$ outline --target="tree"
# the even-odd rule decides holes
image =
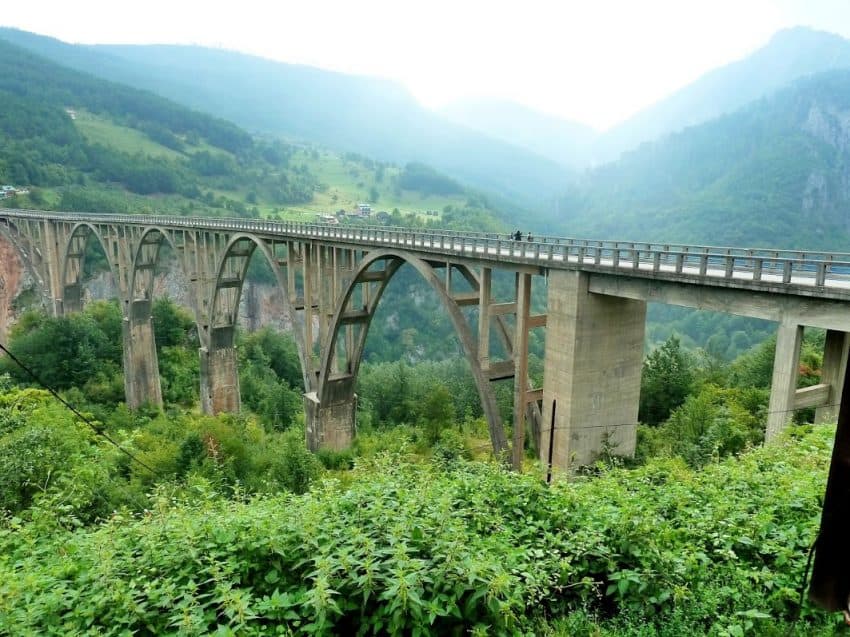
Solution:
[[[196,345],[193,341],[197,341],[195,321],[187,311],[179,307],[171,300],[166,297],[162,297],[155,300],[152,309],[152,314],[155,340],[158,351],[165,347]]]
[[[680,342],[677,336],[671,335],[662,345],[649,354],[643,365],[639,415],[639,420],[644,423],[656,425],[666,420],[674,409],[683,403],[691,391],[693,383],[692,364],[685,352],[681,349]]]
[[[455,421],[455,411],[452,396],[444,385],[440,384],[432,388],[425,397],[420,409],[420,418],[425,429],[426,437],[429,443],[433,445],[439,440],[441,431]]]
[[[101,303],[83,313],[56,318],[45,317],[36,323],[30,320],[24,322],[25,329],[14,329],[10,343],[10,350],[31,369],[42,382],[51,387],[59,389],[84,386],[89,381],[118,370],[121,362],[120,312],[118,316],[118,335],[106,334],[114,331],[114,317],[107,307],[114,304]],[[3,359],[2,368],[20,382],[29,383],[32,379],[8,359]]]

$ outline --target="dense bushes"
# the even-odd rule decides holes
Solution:
[[[562,631],[591,620],[627,629],[632,634],[742,634],[748,627],[759,633],[792,617],[806,550],[816,530],[832,431],[820,430],[694,473],[676,461],[655,461],[638,470],[615,470],[593,480],[548,488],[533,477],[510,474],[490,465],[455,463],[450,470],[393,456],[359,467],[356,481],[344,491],[331,482],[305,496],[273,496],[242,502],[200,496],[210,488],[196,482],[194,502],[174,501],[166,491],[156,496],[150,511],[137,518],[118,513],[101,527],[43,537],[36,528],[7,519],[0,536],[0,626],[24,632],[92,632],[117,635],[125,631],[202,633],[223,625],[240,634],[456,633],[507,634],[542,629],[541,623],[558,617]],[[829,620],[806,611],[807,633]]]
[[[45,384],[58,389],[85,386],[109,381],[113,376],[120,375],[121,355],[121,313],[116,303],[93,303],[83,312],[56,318],[49,318],[37,312],[31,312],[24,315],[12,331],[11,351],[27,364]],[[28,383],[32,381],[22,369],[6,358],[0,361],[0,371],[4,371],[20,382]]]
[[[137,510],[144,508],[149,490],[158,484],[170,484],[175,490],[194,480],[205,479],[221,493],[294,491],[302,494],[319,474],[320,463],[305,449],[303,429],[296,428],[284,433],[268,432],[252,418],[230,416],[206,417],[189,414],[130,413],[122,405],[112,410],[102,408],[88,417],[95,428],[106,431],[140,462],[114,448],[43,390],[9,388],[7,381],[0,396],[0,509],[31,519],[43,513],[63,523],[93,522],[122,507]]]

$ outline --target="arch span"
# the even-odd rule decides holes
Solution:
[[[61,254],[60,295],[62,312],[76,312],[82,310],[82,277],[86,254],[86,247],[90,237],[94,237],[100,246],[105,256],[111,274],[120,294],[123,293],[120,274],[116,269],[115,261],[119,255],[110,255],[109,244],[93,224],[86,222],[79,222],[73,227],[64,244]],[[118,249],[117,243],[114,249]]]
[[[123,299],[124,307],[123,338],[124,346],[125,392],[128,406],[134,407],[146,403],[162,405],[162,388],[153,323],[153,305],[155,269],[159,262],[163,243],[168,243],[178,260],[181,274],[188,279],[183,256],[171,233],[160,227],[152,226],[143,229],[136,242],[128,246],[132,257],[129,266],[129,279],[126,294]],[[197,312],[195,300],[190,294],[191,309],[197,323]]]
[[[359,263],[339,300],[330,325],[327,346],[323,348],[319,376],[319,385],[311,407],[308,400],[308,443],[313,450],[321,446],[342,447],[348,445],[353,434],[354,402],[354,389],[370,324],[388,283],[403,264],[410,264],[438,295],[449,316],[470,366],[488,426],[494,452],[501,453],[508,447],[494,392],[479,362],[476,338],[459,304],[431,265],[413,254],[391,249],[382,249],[371,252]],[[477,278],[462,265],[452,264],[472,285],[477,284]],[[374,270],[375,265],[381,263],[383,267]],[[345,331],[344,342],[339,340]]]
[[[183,252],[185,247],[177,244],[172,234],[163,228],[156,226],[145,227],[140,236],[132,256],[129,286],[129,300],[152,300],[155,268],[159,261],[163,242],[167,243],[177,258],[182,276],[188,279],[188,273]],[[194,302],[194,298],[190,298],[193,312],[197,311]],[[188,234],[184,241],[192,241]]]
[[[292,242],[280,242],[272,245],[252,234],[240,233],[230,238],[223,251],[216,270],[215,282],[209,299],[208,312],[200,323],[202,336],[201,397],[204,410],[215,414],[220,411],[238,411],[240,404],[235,348],[235,328],[238,317],[239,305],[251,258],[256,250],[260,251],[273,273],[278,287],[282,294],[284,309],[293,320],[293,336],[298,352],[304,386],[308,392],[316,385],[316,376],[311,371],[311,361],[304,337],[303,321],[310,320],[308,314],[299,315],[292,306],[287,274],[280,263],[292,269],[294,259]]]

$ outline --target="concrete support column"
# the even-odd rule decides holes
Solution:
[[[81,312],[83,308],[82,286],[79,282],[74,284],[68,284],[64,285],[62,299],[60,303],[62,314],[65,314]]]
[[[524,454],[525,432],[525,421],[527,409],[528,371],[528,327],[530,307],[531,287],[531,274],[519,273],[517,277],[516,296],[516,312],[515,333],[513,347],[514,371],[514,403],[513,432],[512,465],[513,469],[518,471],[522,469],[522,461]]]
[[[208,414],[229,413],[238,413],[241,408],[237,353],[234,343],[234,326],[212,328],[208,347],[200,347],[200,383],[201,403],[203,412]]]
[[[126,405],[131,409],[136,409],[144,404],[161,407],[162,399],[158,361],[155,343],[150,300],[140,300],[130,304],[127,315],[123,321],[123,358],[125,393]]]
[[[778,329],[765,438],[766,442],[773,440],[787,425],[793,417],[793,410],[795,406],[796,392],[799,369],[800,348],[803,334],[803,326],[792,322],[782,322]]]
[[[838,415],[838,406],[841,402],[845,371],[848,363],[848,352],[850,352],[850,333],[834,330],[827,330],[824,350],[821,383],[828,384],[830,388],[826,405],[817,408],[815,412],[815,423],[836,423]]]
[[[53,317],[61,316],[63,311],[61,278],[61,268],[57,232],[55,222],[46,219],[43,223],[44,239],[46,244],[43,248],[46,265],[46,279],[45,283],[48,287],[51,301],[50,307]]]
[[[304,307],[304,342],[307,349],[308,358],[312,361],[312,357],[314,342],[313,312],[314,290],[314,278],[313,263],[314,255],[313,246],[308,243],[304,243],[302,250],[302,267]]]
[[[479,301],[478,342],[478,356],[482,371],[489,372],[490,366],[490,319],[491,315],[490,308],[491,303],[492,273],[492,269],[487,267],[482,267],[480,278]]]
[[[314,452],[320,449],[345,450],[351,446],[355,434],[356,394],[326,405],[320,404],[316,392],[309,392],[304,395],[307,447]]]
[[[577,271],[552,270],[549,275],[546,349],[540,457],[545,466],[550,463],[557,473],[594,462],[606,442],[618,455],[633,455],[635,447],[645,327],[646,302],[588,293],[589,274]]]

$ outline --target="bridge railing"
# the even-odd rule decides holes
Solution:
[[[540,265],[574,264],[583,267],[688,278],[707,277],[733,280],[814,286],[850,287],[850,253],[839,253],[629,242],[542,236],[531,241],[517,240],[503,234],[363,225],[351,226],[284,221],[137,215],[87,214],[0,209],[0,217],[45,218],[93,223],[120,223],[177,228],[196,228],[278,234],[300,238],[319,238],[385,246],[404,246],[409,248],[483,258],[506,259]]]

